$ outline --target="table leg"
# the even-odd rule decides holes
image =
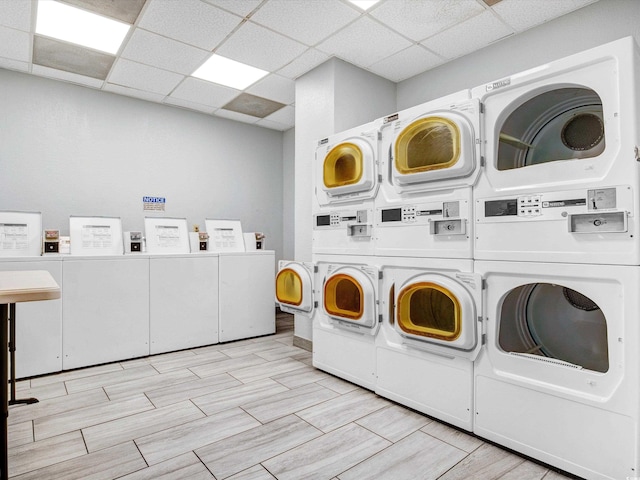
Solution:
[[[16,306],[15,304],[10,304],[9,315],[9,349],[11,369],[10,382],[10,396],[9,405],[22,404],[29,404],[38,403],[38,399],[34,398],[16,399],[16,370],[15,366],[16,336],[16,314],[15,310]]]
[[[0,304],[0,356],[1,360],[0,385],[0,394],[2,406],[2,418],[0,422],[0,440],[2,443],[2,449],[0,463],[0,476],[1,480],[8,480],[8,443],[7,428],[8,406],[8,312],[9,309],[7,304]]]

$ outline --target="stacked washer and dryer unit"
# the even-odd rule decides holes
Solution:
[[[627,38],[519,74],[418,106],[318,142],[314,171],[314,222],[312,263],[282,261],[276,281],[277,300],[283,310],[313,318],[313,365],[393,400],[522,453],[588,479],[640,478],[640,223],[636,220],[640,180],[639,96],[640,62],[634,41]]]
[[[474,190],[475,216],[474,270],[485,280],[484,303],[486,343],[475,365],[475,406],[474,433],[588,479],[640,478],[640,225],[637,218],[640,187],[640,96],[640,60],[632,38],[626,38],[471,90],[484,106],[483,131],[486,165]]]

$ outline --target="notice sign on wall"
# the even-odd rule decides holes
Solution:
[[[159,197],[143,196],[143,211],[165,211],[166,199],[165,197]]]

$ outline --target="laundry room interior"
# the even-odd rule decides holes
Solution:
[[[640,0],[0,0],[0,337],[3,409],[0,480],[222,479],[239,480],[335,479],[640,480],[640,185]]]

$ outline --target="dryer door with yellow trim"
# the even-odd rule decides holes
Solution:
[[[313,290],[313,276],[315,268],[313,264],[300,262],[286,261],[279,261],[279,270],[276,276],[276,302],[282,311],[294,314],[300,314],[306,316],[311,316],[315,308]]]
[[[376,295],[377,291],[374,282],[377,277],[377,269],[370,267],[343,266],[334,269],[330,267],[323,286],[323,307],[325,314],[339,326],[341,322],[374,330],[378,323],[376,303]]]
[[[366,129],[354,129],[320,141],[316,151],[315,186],[317,199],[320,205],[326,205],[374,198],[377,188],[377,141],[378,129],[367,124]]]
[[[425,273],[413,277],[394,285],[395,302],[393,321],[394,329],[412,345],[417,347],[457,356],[474,359],[481,345],[479,339],[481,328],[478,320],[480,315],[479,309],[481,281],[478,275],[470,274],[459,274],[453,277],[436,273]]]
[[[474,184],[479,165],[476,150],[477,127],[473,123],[473,117],[458,111],[437,110],[408,120],[399,120],[394,126],[394,139],[384,154],[389,156],[392,182],[400,190],[427,190],[439,188],[438,184],[445,182],[454,183],[458,186],[468,186]],[[477,101],[469,101],[468,106],[477,107]],[[473,111],[469,114],[479,115],[478,111]]]

